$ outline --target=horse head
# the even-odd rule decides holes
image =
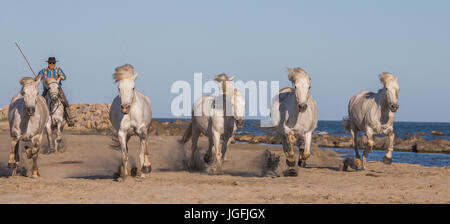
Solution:
[[[385,93],[385,99],[387,103],[390,110],[390,111],[395,112],[397,111],[399,107],[398,100],[399,89],[398,78],[392,74],[390,73],[385,72],[381,74],[380,75],[380,80],[383,84],[385,89],[381,90]]]
[[[137,78],[138,74],[134,73],[134,69],[132,65],[128,64],[125,64],[125,65],[117,67],[116,67],[114,75],[113,73],[113,78],[118,85],[119,96],[121,101],[121,110],[123,114],[129,114],[131,105],[134,101],[135,97],[135,81]]]
[[[59,82],[57,79],[53,78],[48,78],[46,79],[45,80],[45,84],[49,92],[50,99],[52,103],[56,103],[59,99]]]
[[[296,100],[298,108],[301,112],[304,112],[307,108],[307,103],[309,99],[310,93],[311,84],[310,83],[310,76],[302,69],[298,67],[299,68],[288,68],[289,72],[288,78],[292,83],[294,89],[295,95]]]
[[[36,106],[36,102],[38,98],[39,93],[38,86],[40,82],[39,78],[36,82],[33,78],[29,77],[25,77],[20,80],[20,84],[22,85],[21,94],[23,95],[24,99],[24,106],[23,111],[26,115],[30,116],[34,116]]]
[[[219,84],[219,88],[221,92],[225,95],[231,96],[234,95],[234,89],[235,89],[232,81],[234,80],[234,76],[230,77],[229,77],[224,73],[218,75],[217,74],[215,79]]]

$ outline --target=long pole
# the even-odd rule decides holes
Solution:
[[[15,44],[19,50],[26,61],[35,78],[36,78],[36,75],[31,66],[29,62],[19,46],[15,41]]]

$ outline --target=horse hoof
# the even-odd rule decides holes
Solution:
[[[294,169],[289,169],[287,172],[287,176],[291,177],[295,177],[299,175],[298,174],[296,170]]]
[[[152,169],[151,166],[152,165],[146,166],[144,165],[141,170],[141,172],[146,174],[150,173]]]
[[[304,168],[306,167],[306,161],[302,160],[299,159],[298,162],[298,166]]]
[[[362,165],[362,161],[359,159],[355,159],[355,161],[354,161],[356,166],[359,167],[363,166]]]
[[[194,164],[189,163],[189,164],[186,165],[186,170],[190,171],[194,171],[195,169],[195,168]]]
[[[127,174],[125,171],[124,167],[122,166],[120,166],[119,171],[119,178],[125,180],[128,175]]]
[[[220,175],[222,174],[222,170],[221,169],[216,167],[214,168],[211,167],[207,169],[207,173],[210,175]]]
[[[15,169],[17,166],[17,164],[15,163],[8,163],[7,167],[10,169]]]
[[[211,159],[210,158],[210,157],[206,155],[202,158],[204,159],[205,163],[209,164]]]
[[[292,162],[287,159],[286,160],[286,164],[290,167],[295,167],[295,160],[293,161]]]
[[[211,168],[208,168],[207,171],[208,174],[211,175],[215,175],[216,173],[215,169]]]
[[[341,168],[341,171],[348,171],[348,164],[344,163]]]
[[[38,171],[33,171],[32,174],[31,178],[35,179],[40,177],[40,175]]]
[[[392,158],[387,158],[385,155],[383,158],[383,162],[386,164],[390,165],[392,162]]]

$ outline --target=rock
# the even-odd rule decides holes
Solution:
[[[251,141],[253,137],[254,136],[246,135],[236,135],[235,138],[236,141],[247,142],[251,142]]]
[[[263,143],[270,144],[271,140],[271,137],[270,136],[266,136],[262,135],[263,136],[254,136],[251,141],[250,143],[253,144]]]
[[[450,152],[450,142],[449,140],[441,139],[435,139],[431,141],[421,141],[416,143],[416,148],[417,152],[431,152],[435,153],[446,152]]]
[[[174,124],[184,126],[186,127],[190,125],[189,124],[192,122],[190,121],[188,121],[176,120],[174,123]]]
[[[444,132],[435,130],[432,130],[431,133],[433,135],[445,135]]]

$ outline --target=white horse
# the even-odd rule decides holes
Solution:
[[[300,166],[305,167],[307,158],[311,155],[310,149],[311,147],[312,133],[317,126],[318,118],[318,109],[315,101],[310,94],[310,90],[311,86],[310,81],[310,76],[302,68],[288,68],[289,72],[288,78],[292,82],[293,88],[288,87],[281,89],[277,95],[276,94],[272,100],[271,109],[271,115],[272,125],[277,126],[277,131],[281,138],[284,152],[287,158],[286,162],[289,168],[288,168],[287,176],[296,176],[297,172],[295,169],[295,161],[294,144],[298,145],[300,153],[298,164]],[[298,137],[304,140],[305,146],[303,150],[301,147],[301,141],[297,142]]]
[[[119,95],[114,100],[110,109],[110,121],[117,132],[122,154],[122,165],[120,168],[120,175],[123,180],[130,174],[128,174],[128,142],[131,136],[136,135],[140,137],[140,150],[139,157],[138,172],[142,177],[151,172],[151,165],[149,155],[149,137],[152,117],[151,100],[143,93],[135,91],[135,81],[138,75],[139,74],[134,74],[134,67],[126,63],[125,65],[116,67],[113,78],[118,84]]]
[[[8,168],[12,170],[12,176],[16,175],[17,170],[20,159],[19,152],[19,141],[30,142],[31,140],[31,147],[26,147],[26,154],[28,159],[33,159],[32,177],[35,178],[39,177],[38,166],[37,161],[43,135],[45,129],[49,130],[50,125],[49,120],[49,112],[44,98],[39,95],[38,86],[41,80],[34,81],[34,78],[26,77],[19,80],[22,87],[21,91],[12,98],[9,107],[8,116],[10,129],[11,143],[11,150],[8,164]]]
[[[52,134],[48,132],[48,140],[50,147],[51,151],[54,152],[58,151],[58,146],[62,139],[61,133],[66,123],[64,116],[64,107],[61,100],[60,95],[60,90],[59,81],[54,78],[45,78],[45,84],[48,89],[48,93],[46,97],[46,100],[50,114],[50,120],[52,132],[56,130],[56,138],[54,138]],[[53,147],[51,147],[51,143],[53,143]]]
[[[348,107],[348,118],[344,118],[343,123],[345,130],[352,134],[354,150],[356,159],[355,164],[359,167],[362,165],[362,169],[365,169],[367,156],[372,151],[374,143],[373,136],[374,135],[384,134],[389,136],[388,150],[383,159],[384,163],[388,164],[392,164],[392,156],[394,137],[393,125],[394,121],[394,113],[399,109],[398,100],[399,86],[397,77],[396,77],[390,73],[382,73],[380,76],[380,80],[385,86],[376,93],[370,92],[361,92],[351,98]],[[366,133],[368,141],[363,156],[363,160],[361,165],[360,156],[358,152],[357,137],[358,131],[362,131]]]
[[[245,104],[245,99],[238,90],[233,87],[232,81],[234,77],[229,78],[224,74],[216,75],[216,80],[220,85],[221,93],[217,96],[203,96],[195,101],[192,111],[192,122],[186,130],[180,142],[185,143],[192,138],[191,155],[190,161],[186,164],[189,170],[194,167],[194,157],[197,149],[198,139],[201,132],[209,138],[209,147],[207,152],[204,157],[206,163],[212,163],[209,169],[209,174],[217,174],[221,173],[222,166],[227,148],[228,147],[237,128],[242,128],[244,124]]]

